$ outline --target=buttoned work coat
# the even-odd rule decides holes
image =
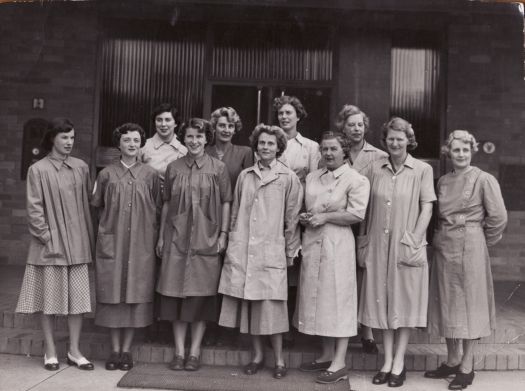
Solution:
[[[361,224],[362,235],[358,236],[358,246],[357,255],[359,265],[365,268],[361,290],[358,318],[360,323],[370,327],[382,329],[396,329],[400,327],[427,327],[428,286],[428,266],[426,248],[427,243],[425,239],[419,240],[414,236],[414,230],[421,211],[420,204],[436,201],[433,183],[433,171],[430,165],[414,158],[409,153],[403,165],[397,172],[393,171],[391,163],[385,158],[374,162],[362,173],[370,179],[371,193],[365,222]]]
[[[294,258],[300,246],[298,220],[303,198],[303,190],[297,175],[280,161],[276,161],[270,172],[263,178],[257,163],[253,167],[243,170],[239,176],[234,194],[228,247],[223,266],[219,288],[219,293],[247,300],[287,300],[287,257]]]
[[[111,304],[120,303],[146,303],[153,302],[155,275],[155,248],[158,236],[158,219],[162,202],[160,179],[156,170],[138,161],[130,169],[118,161],[105,168],[99,173],[91,203],[100,210],[96,252],[96,272],[97,302]]]
[[[303,257],[301,267],[298,297],[294,319],[294,324],[301,333],[334,337],[349,337],[357,334],[357,301],[354,235],[350,225],[345,226],[327,223],[319,227],[314,228],[307,226],[303,235],[302,246]],[[324,168],[310,173],[306,179],[306,196],[305,202],[307,211],[314,214],[345,211],[352,216],[352,223],[356,223],[364,219],[369,197],[369,180],[345,164],[332,172]]]
[[[476,167],[471,167],[469,171],[462,173],[449,173],[440,178],[438,185],[438,226],[433,239],[434,252],[429,297],[429,314],[428,329],[430,333],[448,338],[472,339],[489,336],[496,325],[493,283],[488,248],[500,240],[507,221],[507,214],[499,185],[494,177]]]

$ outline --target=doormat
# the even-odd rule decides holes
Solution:
[[[117,386],[124,388],[141,388],[175,390],[192,391],[308,391],[350,391],[349,382],[344,380],[334,384],[326,385],[315,383],[315,373],[305,373],[295,369],[289,369],[287,375],[284,379],[278,380],[272,377],[272,369],[264,368],[254,375],[245,375],[240,367],[214,366],[202,366],[200,370],[195,372],[183,371],[173,371],[167,368],[167,364],[153,364],[145,363],[134,366],[119,382]]]

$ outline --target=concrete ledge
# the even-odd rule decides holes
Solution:
[[[474,363],[476,370],[525,370],[525,344],[479,344],[476,349]],[[40,330],[28,329],[0,328],[0,353],[5,353],[32,356],[43,356],[44,351],[43,336]],[[409,344],[405,362],[408,371],[421,371],[435,369],[446,357],[446,349],[444,344]],[[241,366],[250,362],[251,354],[249,346],[240,347],[203,347],[202,354],[202,363],[206,365],[231,366]],[[171,344],[148,343],[138,340],[133,347],[132,352],[135,361],[154,363],[167,363],[171,361],[175,350]],[[104,360],[109,356],[110,348],[109,337],[104,334],[83,332],[81,342],[81,349],[88,358]],[[382,354],[372,355],[362,353],[360,344],[351,343],[349,347],[347,358],[348,368],[354,370],[367,370],[374,371],[380,369],[383,359]],[[291,368],[298,368],[302,362],[313,360],[317,354],[317,348],[313,345],[285,350],[284,354],[287,365]],[[57,347],[59,357],[64,357],[67,351],[68,337],[66,332],[58,331],[56,335]],[[272,351],[267,347],[266,356],[266,366],[274,366]]]

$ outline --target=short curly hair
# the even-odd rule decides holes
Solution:
[[[151,119],[155,129],[155,121],[157,116],[165,112],[170,112],[172,115],[174,119],[175,124],[178,125],[180,124],[180,113],[176,106],[174,104],[170,103],[161,103],[154,108],[151,114]]]
[[[348,138],[343,132],[324,131],[321,137],[320,144],[319,148],[322,153],[322,142],[326,140],[330,140],[334,139],[338,141],[343,151],[345,159],[349,159],[351,144]]]
[[[353,105],[347,104],[342,107],[342,108],[338,114],[335,122],[335,126],[338,131],[343,132],[346,122],[349,117],[354,115],[361,114],[363,118],[364,127],[365,129],[365,134],[369,130],[370,120],[366,113],[362,111],[359,107]]]
[[[304,107],[301,102],[297,97],[293,96],[284,95],[279,97],[274,98],[273,105],[274,111],[277,113],[285,104],[289,104],[294,107],[297,116],[299,120],[307,117],[307,113]]]
[[[146,139],[145,133],[142,127],[135,123],[124,123],[115,129],[112,134],[112,142],[114,147],[119,148],[121,136],[130,132],[136,131],[139,133],[141,140],[140,146],[142,147],[145,145]]]
[[[270,126],[262,123],[256,126],[250,137],[250,142],[252,150],[257,154],[257,148],[260,135],[263,133],[276,136],[278,150],[275,157],[279,158],[283,153],[286,149],[288,140],[286,134],[280,127],[276,126]]]
[[[45,133],[41,142],[41,147],[46,151],[50,152],[53,147],[55,138],[58,133],[68,133],[74,129],[73,123],[68,119],[64,117],[58,117],[53,119],[48,123],[48,127]]]
[[[452,141],[457,140],[470,144],[472,154],[473,154],[479,151],[478,144],[475,138],[469,131],[465,130],[453,130],[449,135],[445,143],[441,148],[441,152],[443,155],[450,156],[450,148]]]
[[[197,129],[199,133],[205,133],[206,143],[209,144],[213,141],[213,133],[211,123],[204,119],[195,117],[190,119],[181,126],[177,134],[178,138],[182,144],[184,144],[184,140],[186,133],[187,129],[191,128],[193,129]]]
[[[415,135],[412,126],[409,122],[402,118],[398,117],[392,117],[388,122],[383,124],[381,131],[381,137],[380,141],[382,146],[387,149],[386,139],[389,130],[400,131],[404,132],[408,140],[407,150],[411,151],[417,148],[418,143],[416,141]]]
[[[212,112],[210,120],[213,129],[215,132],[218,121],[222,117],[226,117],[227,121],[233,123],[235,128],[235,133],[238,133],[242,128],[242,123],[240,117],[235,110],[231,107],[221,107]]]

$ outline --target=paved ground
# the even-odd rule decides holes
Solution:
[[[119,389],[116,385],[123,375],[121,371],[107,371],[103,369],[103,363],[99,361],[95,362],[96,368],[94,372],[85,372],[61,363],[63,368],[56,372],[49,372],[42,368],[42,358],[27,357],[14,355],[0,354],[0,391],[91,391],[132,390],[130,389]],[[471,391],[523,391],[525,387],[525,371],[509,371],[503,372],[481,371],[476,373],[475,384],[467,389]],[[447,384],[446,380],[430,380],[424,378],[422,372],[409,372],[407,380],[401,390],[406,391],[447,391]],[[362,391],[377,391],[389,389],[385,386],[376,386],[369,383],[373,373],[369,372],[350,372],[351,390]],[[155,391],[153,390],[139,389],[143,391]]]

